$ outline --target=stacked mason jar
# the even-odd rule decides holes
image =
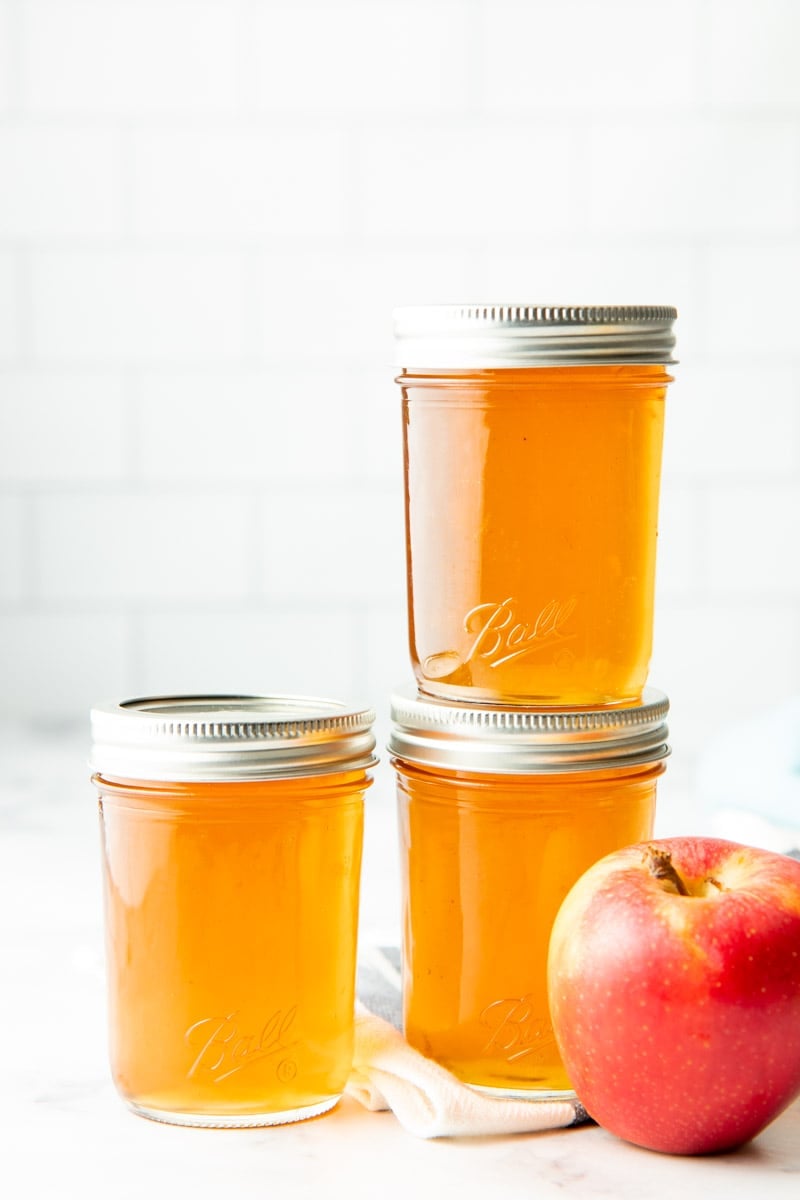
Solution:
[[[496,1094],[550,1097],[571,1091],[554,1039],[548,1011],[546,965],[550,928],[564,896],[582,872],[605,853],[652,836],[656,788],[667,754],[667,697],[646,685],[651,649],[663,412],[674,343],[675,310],[668,307],[466,306],[401,309],[395,315],[404,429],[409,645],[416,684],[392,698],[390,748],[398,780],[403,888],[403,1028],[409,1043],[468,1083]]]

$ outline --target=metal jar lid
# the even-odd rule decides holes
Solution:
[[[678,312],[671,306],[530,305],[478,304],[396,308],[394,315],[397,365],[405,369],[470,369],[537,366],[575,366],[635,363],[669,364],[675,361],[673,324]]]
[[[375,765],[374,712],[332,700],[288,695],[191,695],[142,698],[97,706],[91,714],[93,744],[90,765],[93,771],[107,778],[172,782],[249,780],[292,777],[362,769]]]
[[[506,709],[454,704],[421,696],[412,686],[392,696],[389,750],[398,761],[427,767],[491,774],[543,774],[606,769],[654,763],[669,756],[667,717],[669,705],[666,695],[653,689],[646,689],[639,705],[598,710],[554,710]]]

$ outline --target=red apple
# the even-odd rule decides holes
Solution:
[[[800,1093],[800,860],[718,839],[686,837],[644,843],[609,854],[587,871],[566,896],[552,930],[548,969],[552,1022],[566,1070],[579,1098],[597,1123],[624,1139],[650,1149],[679,1154],[697,1154],[733,1148],[755,1136]]]

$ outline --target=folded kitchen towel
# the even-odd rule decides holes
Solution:
[[[392,951],[377,951],[359,971],[359,988],[362,998],[357,1005],[354,1062],[346,1091],[369,1110],[390,1110],[410,1133],[426,1138],[491,1135],[541,1131],[585,1123],[590,1118],[576,1099],[548,1100],[501,1098],[486,1095],[465,1085],[445,1069],[410,1047],[392,1021],[397,1013],[394,991],[399,1002],[399,989],[392,987]],[[377,982],[382,975],[385,986]],[[384,1012],[380,1017],[373,1009]],[[372,1002],[367,1008],[364,999]]]

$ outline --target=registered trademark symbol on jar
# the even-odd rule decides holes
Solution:
[[[276,1072],[279,1080],[286,1083],[294,1080],[297,1074],[297,1064],[292,1060],[287,1059],[280,1062],[277,1067]]]

